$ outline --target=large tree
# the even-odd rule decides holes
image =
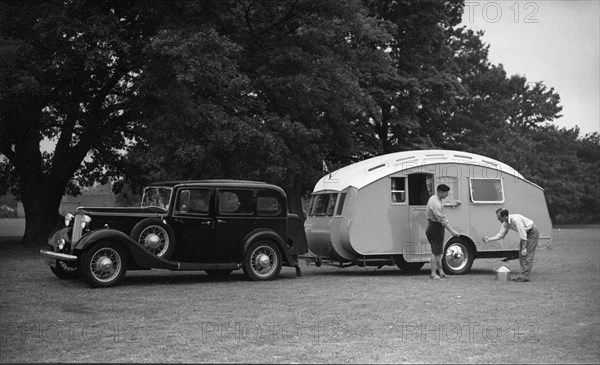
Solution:
[[[457,67],[447,40],[455,27],[460,23],[463,7],[463,0],[445,1],[420,1],[370,0],[365,2],[375,15],[393,24],[392,37],[385,49],[391,55],[394,71],[391,77],[383,78],[384,73],[376,73],[373,78],[365,80],[369,84],[383,87],[385,91],[371,94],[373,102],[368,117],[375,135],[380,143],[379,153],[386,153],[401,150],[430,147],[440,142],[438,136],[444,136],[449,128],[448,124],[449,116],[455,98],[462,90]]]
[[[301,214],[300,195],[318,180],[322,160],[333,161],[334,166],[348,162],[361,153],[355,127],[363,112],[367,98],[360,84],[360,71],[357,66],[365,56],[390,64],[389,57],[384,51],[372,48],[372,44],[388,39],[386,23],[370,16],[359,0],[342,2],[328,1],[278,1],[260,2],[248,1],[200,2],[195,5],[195,11],[212,14],[211,20],[203,24],[203,30],[193,26],[183,32],[169,34],[170,42],[154,42],[155,64],[149,70],[157,70],[157,75],[168,75],[160,88],[145,94],[156,107],[153,120],[143,136],[144,141],[136,147],[128,157],[134,167],[140,161],[148,161],[153,151],[171,158],[155,170],[164,176],[168,173],[177,178],[248,178],[266,180],[283,186],[290,196],[291,210]],[[214,53],[202,51],[209,34],[228,48],[213,47]],[[137,170],[127,178],[141,180],[151,175],[141,176]],[[218,67],[214,70],[192,67],[195,63]],[[176,115],[166,115],[164,110],[179,109]],[[232,85],[228,88],[215,88],[214,85]],[[178,108],[164,106],[178,104]]]
[[[22,200],[26,216],[26,228],[22,243],[42,243],[55,225],[60,201],[76,172],[80,171],[80,177],[91,179],[107,173],[107,168],[117,163],[121,156],[119,152],[135,134],[141,110],[134,101],[138,91],[136,82],[142,72],[146,59],[144,50],[150,38],[156,33],[168,12],[164,2],[156,1],[71,1],[3,1],[0,22],[0,154],[0,164],[4,175],[10,177],[12,192]],[[51,152],[41,150],[40,143],[44,138],[54,141],[57,147]]]

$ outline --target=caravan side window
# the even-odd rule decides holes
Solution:
[[[502,179],[498,178],[491,179],[477,178],[471,178],[470,183],[471,199],[473,203],[488,203],[492,204],[499,203],[503,203],[504,199],[503,184]]]
[[[340,196],[336,213],[338,216],[342,215],[343,208],[346,196],[346,193],[341,193]]]
[[[406,200],[405,177],[391,177],[391,199],[392,203],[402,203],[406,201]]]

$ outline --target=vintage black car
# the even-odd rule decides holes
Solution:
[[[40,252],[47,260],[53,273],[61,279],[83,277],[91,287],[106,287],[116,285],[123,277],[127,270],[159,269],[178,270],[204,270],[210,275],[227,275],[233,271],[241,268],[250,280],[271,280],[279,274],[282,266],[294,267],[299,277],[300,271],[297,258],[308,251],[303,224],[298,216],[288,212],[286,193],[279,187],[261,182],[226,180],[204,180],[200,181],[175,181],[154,183],[144,189],[141,208],[77,208],[75,215],[67,214],[65,218],[65,226],[54,231],[48,240],[48,247]]]

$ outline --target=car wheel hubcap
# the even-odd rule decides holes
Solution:
[[[452,269],[457,271],[463,269],[467,265],[468,259],[468,252],[465,247],[459,244],[450,245],[446,251],[446,262],[448,266]]]
[[[260,254],[257,259],[257,263],[260,267],[264,268],[269,266],[269,264],[270,260],[268,256],[264,254]]]
[[[159,236],[155,234],[149,234],[146,238],[145,240],[148,247],[154,250],[160,247],[160,242],[161,240]]]
[[[109,272],[112,267],[113,263],[111,259],[107,257],[102,257],[98,262],[98,271],[104,273]]]

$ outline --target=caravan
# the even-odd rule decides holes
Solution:
[[[542,188],[527,180],[517,171],[504,163],[482,156],[470,153],[444,150],[422,150],[394,153],[376,157],[353,164],[332,172],[318,181],[312,195],[305,227],[309,249],[316,256],[317,266],[324,262],[344,267],[356,265],[361,266],[395,265],[406,271],[419,270],[430,259],[431,251],[425,233],[427,222],[425,210],[428,199],[434,192],[437,185],[443,183],[451,187],[450,194],[444,201],[444,208],[451,225],[462,234],[458,239],[447,234],[442,259],[444,270],[451,274],[463,274],[469,271],[475,258],[518,258],[518,235],[512,231],[501,241],[482,243],[482,236],[496,233],[500,226],[495,215],[496,210],[503,207],[514,213],[520,213],[534,220],[540,232],[540,248],[549,245],[552,237],[552,226]]]

